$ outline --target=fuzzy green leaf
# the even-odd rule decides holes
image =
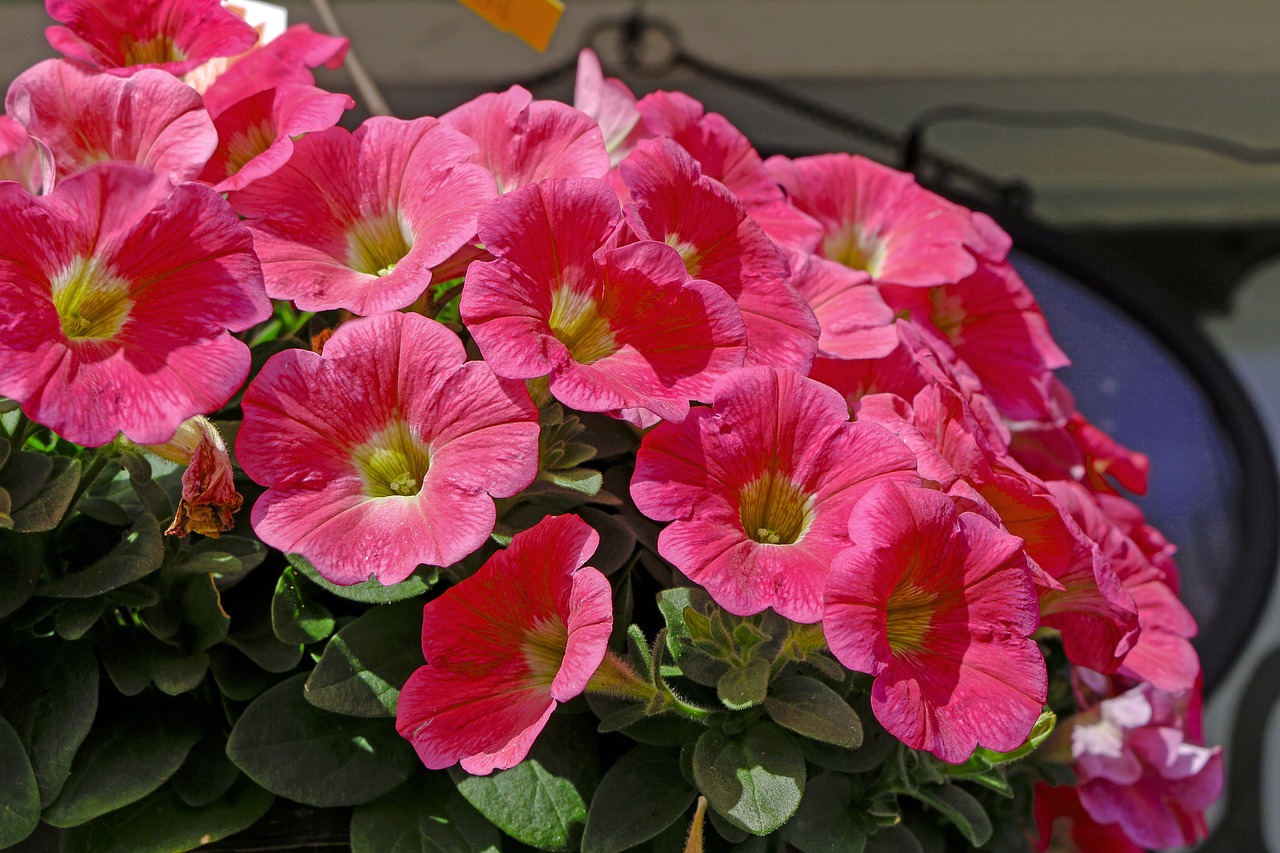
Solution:
[[[137,517],[130,529],[106,556],[82,570],[69,573],[45,585],[38,591],[41,595],[56,598],[89,598],[114,590],[146,576],[161,567],[164,557],[164,547],[162,531],[155,517],[144,514]]]
[[[717,695],[721,702],[731,710],[741,710],[761,704],[766,698],[771,670],[769,661],[761,658],[752,658],[745,663],[731,668],[720,677],[716,685]]]
[[[804,797],[795,816],[789,823],[786,831],[788,842],[804,853],[861,853],[866,844],[866,833],[854,809],[853,785],[849,778],[843,775],[825,774],[809,780]]]
[[[285,680],[258,696],[238,719],[227,742],[227,754],[244,773],[270,791],[308,805],[321,806],[357,805],[377,798],[406,780],[419,762],[408,744],[399,736],[390,720],[371,720],[333,714],[315,707],[303,697],[306,673]]]
[[[373,608],[341,629],[326,645],[320,660],[306,682],[305,698],[318,707],[338,713],[364,717],[394,716],[400,688],[414,671],[425,663],[421,649],[422,604],[411,601]]]
[[[500,832],[459,795],[445,773],[421,774],[375,801],[357,807],[352,817],[350,841],[352,853],[499,853],[502,845]]]
[[[640,746],[620,758],[603,777],[592,800],[582,843],[582,853],[621,853],[656,836],[681,817],[693,802],[698,792],[682,776],[677,751]]]
[[[321,604],[311,601],[307,598],[301,585],[296,579],[292,569],[286,568],[281,574],[273,596],[271,609],[273,630],[282,642],[292,644],[306,644],[321,641],[331,634],[335,626],[335,619],[329,610]]]
[[[406,580],[390,585],[383,585],[374,579],[348,586],[335,584],[322,577],[305,558],[297,554],[287,554],[290,564],[303,573],[309,580],[329,592],[342,598],[368,604],[386,604],[419,596],[429,590],[438,580],[438,569],[431,567],[421,567]]]
[[[779,680],[773,685],[764,701],[765,709],[773,720],[791,731],[816,740],[851,749],[861,746],[863,737],[861,721],[856,712],[833,690],[815,679],[804,677],[792,677]]]
[[[957,785],[948,785],[923,787],[906,793],[943,814],[961,833],[975,847],[985,844],[992,834],[992,824],[983,806],[974,796]]]
[[[695,781],[714,809],[733,824],[756,835],[767,835],[780,827],[795,813],[804,792],[806,777],[804,757],[790,735],[772,722],[758,721],[740,734],[732,736],[713,730],[705,732],[696,745],[693,760]]]
[[[80,460],[59,456],[51,456],[25,451],[9,454],[0,473],[0,486],[10,497],[10,506],[7,512],[14,532],[40,532],[54,529],[62,519],[79,484],[81,465]]]
[[[40,811],[40,796],[34,772],[19,735],[5,719],[0,716],[0,848],[6,848],[21,841],[31,834],[39,823]]]

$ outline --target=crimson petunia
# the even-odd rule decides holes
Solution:
[[[558,705],[581,694],[604,658],[612,624],[612,600],[609,582],[598,570],[584,565],[596,549],[600,536],[577,516],[548,517],[530,529],[515,535],[507,549],[492,556],[478,572],[424,606],[422,645],[427,664],[411,676],[399,695],[396,728],[413,746],[427,768],[441,769],[459,762],[466,772],[482,775],[520,763]]]
[[[974,513],[958,513],[952,500],[937,491],[884,486],[877,488],[853,509],[848,533],[855,544],[835,558],[825,595],[824,630],[831,652],[848,668],[876,676],[871,693],[872,711],[888,731],[912,748],[925,750],[952,764],[966,761],[978,745],[1003,753],[1021,745],[1034,727],[1047,697],[1046,664],[1032,635],[1038,624],[1036,597],[1021,541]]]

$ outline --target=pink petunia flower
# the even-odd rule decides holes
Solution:
[[[742,364],[746,334],[741,316],[727,293],[711,283],[690,279],[676,250],[651,240],[611,249],[621,219],[618,202],[604,181],[585,179],[551,179],[512,192],[491,205],[480,217],[479,238],[498,260],[471,264],[460,304],[461,315],[482,354],[497,374],[518,380],[547,376],[549,390],[556,399],[577,410],[615,413],[646,426],[662,419],[683,420],[691,401],[709,396],[715,379]]]
[[[271,315],[250,235],[227,204],[210,187],[189,183],[174,187],[166,177],[132,165],[101,164],[64,180],[49,196],[31,197],[15,183],[0,182],[0,393],[21,401],[28,416],[80,445],[96,446],[112,440],[118,432],[139,443],[166,442],[184,420],[221,407],[246,377],[250,359],[247,347],[227,332],[246,329]]]
[[[179,76],[211,58],[237,55],[251,48],[258,39],[256,30],[216,0],[117,0],[107,3],[96,0],[46,0],[45,5],[49,16],[67,26],[51,26],[45,31],[50,45],[68,58],[124,77],[144,67],[158,68]]]
[[[605,147],[610,155],[611,164],[616,166],[647,133],[640,121],[640,113],[636,106],[637,99],[625,84],[614,78],[605,78],[598,57],[590,48],[583,48],[579,54],[576,73],[573,106],[597,122],[601,129]]]
[[[202,171],[217,143],[217,132],[197,93],[166,72],[146,68],[127,78],[92,71],[66,60],[45,60],[20,75],[8,89],[5,109],[52,152],[58,180],[102,161],[133,162],[169,176],[175,182],[194,179]]]
[[[308,24],[295,24],[265,44],[261,42],[249,51],[234,57],[213,60],[187,74],[183,80],[204,95],[206,108],[214,115],[223,112],[236,103],[258,92],[290,85],[314,86],[316,81],[310,70],[322,66],[335,70],[343,64],[349,45],[348,39],[314,32]]]
[[[303,134],[332,128],[344,112],[354,106],[354,100],[345,94],[331,93],[311,86],[289,85],[263,91],[249,96],[214,116],[213,124],[217,132],[218,144],[200,177],[221,192],[241,189],[256,180],[272,174],[287,163],[293,151],[293,139]]]
[[[833,390],[791,371],[757,367],[735,371],[722,378],[715,387],[713,408],[697,407],[682,424],[661,424],[644,437],[638,455],[630,492],[639,510],[656,521],[670,521],[658,538],[659,553],[707,591],[720,606],[736,615],[752,615],[770,607],[791,620],[813,624],[822,618],[822,593],[833,558],[850,544],[848,522],[851,507],[876,484],[886,480],[910,486],[919,483],[914,457],[904,444],[878,425],[848,422],[846,404]]]
[[[40,143],[30,137],[24,126],[8,115],[0,115],[0,181],[15,181],[31,194],[39,194],[44,186],[53,186],[52,159],[46,152],[42,158]]]
[[[234,515],[243,505],[243,497],[237,492],[233,481],[234,473],[227,449],[216,426],[204,416],[196,416],[183,423],[172,438],[164,444],[147,445],[147,449],[167,460],[186,466],[182,479],[182,495],[173,522],[165,532],[169,535],[184,536],[192,532],[215,538],[234,527]]]
[[[473,162],[482,164],[492,175],[500,195],[525,185],[550,178],[577,177],[602,178],[611,166],[599,124],[590,117],[566,104],[548,100],[534,100],[531,93],[517,85],[502,93],[485,93],[441,116],[441,122],[473,140],[479,146]]]
[[[1073,850],[1083,853],[1145,853],[1144,849],[1134,844],[1117,824],[1098,824],[1080,804],[1079,790],[1072,786],[1051,786],[1039,780],[1034,787],[1034,816],[1039,836],[1034,849],[1041,853],[1052,848],[1057,853],[1066,853]]]
[[[1070,725],[1072,757],[1078,778],[1080,801],[1092,819],[1102,824],[1118,824],[1127,836],[1143,848],[1190,847],[1208,835],[1203,812],[1219,797],[1223,783],[1221,747],[1206,748],[1193,742],[1200,738],[1188,723],[1188,704],[1195,701],[1190,693],[1168,694],[1146,683],[1103,701],[1073,718]]]
[[[431,282],[433,270],[474,239],[478,213],[495,195],[489,175],[480,167],[465,163],[475,150],[471,142],[431,117],[408,121],[378,117],[367,120],[354,134],[338,127],[307,135],[294,142],[294,154],[285,166],[228,196],[232,204],[248,220],[272,298],[292,299],[300,310],[313,311],[341,308],[363,315],[404,308],[423,294]]]
[[[725,186],[702,175],[694,158],[669,139],[642,142],[618,167],[632,200],[626,207],[627,223],[640,238],[667,243],[678,251],[690,276],[712,282],[725,290],[738,305],[747,329],[747,363],[807,372],[817,348],[818,326],[811,310],[792,284],[786,259]],[[891,321],[885,308],[884,323]]]
[[[598,570],[584,565],[598,546],[599,535],[577,516],[547,517],[530,529],[515,535],[507,549],[494,554],[477,573],[424,606],[422,643],[427,665],[418,669],[401,689],[397,710],[397,730],[410,741],[428,769],[441,769],[459,762],[466,772],[481,775],[513,766],[523,760],[557,705],[581,694],[604,658],[612,624],[612,598],[608,581]]]
[[[1006,534],[975,513],[957,513],[953,500],[937,492],[884,485],[870,493],[853,509],[848,532],[855,545],[836,556],[826,590],[823,625],[830,650],[846,667],[876,676],[871,693],[872,711],[889,732],[912,748],[925,750],[952,764],[966,761],[978,745],[1003,753],[1022,745],[1042,711],[1047,689],[1046,667],[1036,642],[1030,638],[1039,623],[1035,594],[1020,539]]]
[[[478,549],[491,533],[496,515],[492,497],[510,497],[531,483],[537,468],[539,430],[536,410],[523,386],[496,378],[483,362],[467,360],[461,340],[444,326],[417,314],[387,313],[343,323],[325,344],[323,355],[296,349],[273,355],[247,389],[243,397],[244,420],[236,441],[237,457],[248,476],[268,488],[253,506],[251,521],[261,540],[286,552],[301,554],[325,577],[338,584],[355,584],[374,577],[386,585],[405,579],[420,563],[446,567]]]
[[[957,282],[975,271],[976,263],[967,246],[987,243],[974,224],[971,212],[920,187],[909,173],[900,172],[859,156],[834,154],[790,159],[780,156],[771,157],[765,164],[775,179],[784,187],[795,206],[819,222],[824,232],[817,254],[844,266],[852,279],[887,284],[931,287]]]

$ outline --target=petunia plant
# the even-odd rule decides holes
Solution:
[[[764,160],[732,123],[681,92],[635,96],[584,50],[572,107],[513,86],[432,118],[373,117],[353,130],[338,126],[352,99],[317,88],[313,68],[341,64],[347,43],[300,26],[269,33],[213,0],[47,0],[50,42],[64,57],[29,68],[8,87],[0,143],[0,848],[44,833],[67,851],[184,851],[248,830],[279,801],[346,810],[352,850],[671,852],[1140,849],[1193,845],[1222,786],[1221,748],[1203,745],[1195,622],[1179,600],[1174,550],[1130,499],[1146,489],[1147,461],[1087,421],[1054,373],[1067,363],[994,222],[925,190],[911,176],[848,153]]]

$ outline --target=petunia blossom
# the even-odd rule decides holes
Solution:
[[[8,115],[0,115],[0,180],[15,181],[29,193],[38,194],[45,185],[52,186],[53,181],[51,156],[43,155],[40,143],[30,137],[24,126]]]
[[[575,80],[574,107],[599,123],[606,149],[610,155],[611,164],[616,166],[647,133],[640,122],[640,113],[636,106],[636,98],[625,84],[614,78],[605,78],[598,57],[590,48],[583,48],[579,54]]]
[[[674,141],[663,139],[643,142],[618,167],[632,201],[625,206],[628,224],[640,238],[668,243],[680,253],[690,276],[712,282],[725,290],[738,305],[747,329],[747,364],[768,365],[807,373],[817,348],[818,326],[812,311],[792,284],[786,258],[725,186],[702,175],[697,162]],[[887,325],[891,319],[886,308],[881,319]]]
[[[51,46],[68,58],[125,77],[144,67],[158,68],[179,76],[211,58],[237,55],[251,48],[258,39],[256,30],[217,0],[114,0],[108,3],[97,0],[44,0],[49,16],[65,25],[47,27],[46,35]]]
[[[747,336],[742,319],[730,296],[714,284],[690,278],[676,250],[651,240],[610,249],[621,217],[616,198],[602,180],[553,178],[512,192],[491,205],[480,217],[479,238],[498,259],[470,265],[460,304],[460,313],[482,354],[498,375],[516,379],[546,377],[551,394],[566,405],[584,411],[610,412],[648,427],[658,419],[681,420],[694,400],[706,398],[717,378],[742,364]]]
[[[204,95],[206,108],[215,115],[224,111],[233,104],[255,93],[289,85],[315,86],[316,81],[311,69],[323,66],[334,70],[342,65],[349,47],[348,39],[315,32],[304,23],[291,26],[278,36],[265,42],[260,41],[251,51],[230,58],[212,60],[184,76],[184,81]]]
[[[167,177],[133,165],[101,164],[64,180],[49,196],[32,197],[14,182],[0,182],[0,394],[19,400],[28,416],[77,444],[104,445],[121,432],[136,443],[166,442],[185,419],[220,408],[247,377],[250,359],[248,348],[228,332],[243,331],[271,315],[251,237],[228,205],[210,187],[189,183],[173,186]]]
[[[914,456],[900,440],[878,425],[849,422],[845,403],[835,391],[791,371],[759,367],[737,370],[723,377],[714,388],[714,408],[696,407],[682,424],[662,424],[643,437],[630,490],[638,510],[656,521],[670,521],[658,537],[658,552],[732,614],[747,615],[770,609],[797,622],[814,623],[823,617],[822,593],[834,557],[850,544],[848,521],[851,507],[876,484],[886,480],[906,485],[918,484]]]
[[[217,131],[218,143],[200,177],[221,192],[241,189],[250,183],[273,173],[287,163],[293,151],[294,139],[305,133],[325,130],[337,124],[343,113],[354,105],[354,100],[345,94],[328,92],[311,86],[289,85],[259,92],[247,97],[214,116],[213,124]]]
[[[459,762],[463,770],[480,776],[521,762],[557,706],[581,694],[604,659],[612,624],[612,597],[608,580],[596,569],[584,565],[598,546],[599,535],[577,516],[546,517],[532,528],[515,535],[507,549],[494,554],[476,574],[424,605],[422,645],[426,661],[405,683],[398,701],[396,725],[429,769],[442,769]]]
[[[217,143],[217,132],[197,93],[168,73],[148,68],[126,78],[92,71],[74,62],[47,59],[24,72],[11,84],[6,97],[6,110],[51,151],[58,180],[102,161],[133,162],[169,176],[175,182],[194,179],[202,171]]]
[[[1039,780],[1034,787],[1034,816],[1039,836],[1034,849],[1041,852],[1051,849],[1064,853],[1074,850],[1083,853],[1145,853],[1144,849],[1133,843],[1117,824],[1100,824],[1093,819],[1080,803],[1079,790],[1070,785],[1052,786]]]
[[[1078,715],[1070,722],[1071,750],[1079,782],[1079,800],[1092,819],[1102,824],[1118,824],[1129,838],[1145,849],[1191,846],[1208,835],[1203,812],[1219,797],[1223,783],[1221,747],[1208,748],[1197,744],[1198,732],[1188,730],[1188,703],[1196,701],[1190,694],[1168,694],[1146,683],[1103,701]]]
[[[900,172],[859,156],[834,154],[788,159],[778,154],[764,163],[776,180],[784,187],[795,206],[819,222],[824,232],[817,254],[844,266],[852,280],[913,286],[936,286],[956,282],[975,271],[976,261],[967,246],[985,240],[976,228],[970,212],[920,187],[909,173]]]
[[[473,161],[482,165],[491,173],[500,194],[544,179],[562,177],[603,177],[610,167],[610,160],[599,125],[590,117],[566,104],[548,100],[534,100],[531,94],[521,86],[514,86],[502,93],[487,93],[442,115],[440,121],[473,140],[479,148]]]
[[[1046,664],[1032,635],[1038,624],[1036,598],[1021,542],[975,513],[958,513],[951,498],[929,489],[901,489],[890,484],[876,488],[853,509],[848,533],[855,544],[836,557],[826,589],[823,622],[829,649],[848,668],[876,676],[870,693],[873,713],[889,732],[914,749],[925,750],[950,763],[964,763],[978,745],[1002,753],[1023,744],[1042,712],[1047,690]]]
[[[465,163],[475,151],[472,142],[431,117],[408,121],[375,116],[353,133],[337,127],[309,134],[294,142],[294,153],[286,165],[228,196],[234,207],[249,220],[271,297],[293,300],[300,310],[315,311],[341,308],[363,315],[404,308],[420,297],[431,283],[433,268],[473,241],[478,213],[495,195],[490,177],[482,168]]]
[[[355,584],[374,577],[385,585],[404,580],[420,563],[447,567],[480,547],[492,531],[496,515],[493,498],[510,497],[529,485],[537,470],[539,428],[536,411],[523,385],[498,379],[482,361],[468,361],[461,340],[443,325],[416,314],[387,313],[343,323],[324,345],[323,355],[294,348],[271,357],[243,396],[244,421],[236,440],[237,457],[246,474],[268,489],[253,506],[251,520],[255,531],[266,544],[307,558],[321,575],[338,584]]]

